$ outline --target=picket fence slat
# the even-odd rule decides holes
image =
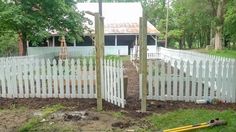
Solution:
[[[198,78],[197,87],[197,93],[196,91],[197,95],[197,99],[202,99],[202,82],[203,84],[202,75],[203,75],[202,72],[203,68],[202,67],[203,63],[201,60],[198,65],[198,75],[197,80]]]
[[[89,91],[90,95],[89,93],[89,98],[94,98],[94,93],[93,80],[94,80],[93,77],[93,67],[92,58],[90,58],[89,63]],[[101,70],[102,74],[103,72],[103,70]],[[102,75],[101,79],[102,77],[103,79],[103,74]],[[104,93],[103,91],[102,93]]]
[[[36,61],[35,71],[36,69],[35,73],[36,71],[35,81],[36,79],[36,97],[39,98],[40,98],[41,94],[40,85],[41,85],[40,80],[40,69],[39,65],[40,65],[38,58]]]
[[[23,68],[22,64],[22,61],[18,61],[19,66],[18,64],[17,69],[17,74],[18,74],[17,78],[18,82],[19,94],[19,98],[23,98],[24,97],[23,84],[23,74],[22,76],[23,72],[21,71],[23,71],[22,66]]]
[[[76,77],[78,79],[76,79],[78,82],[77,86],[78,85],[77,87],[78,89],[78,98],[83,98],[82,95],[82,80],[81,82],[82,78],[82,76],[81,69],[82,71],[80,60],[77,60],[77,64]]]
[[[155,88],[154,92],[155,90],[154,98],[152,99],[157,99],[158,101],[159,97],[158,99],[159,95],[158,97],[159,93],[159,83],[160,85],[159,81],[160,83],[159,76],[159,70],[160,72],[159,67],[159,61],[155,61],[154,66],[155,64],[154,71],[155,69],[154,83],[154,90]],[[150,74],[149,75],[150,77]]]
[[[179,100],[183,101],[181,100],[183,100],[184,90],[184,86],[183,88],[184,84],[183,86],[184,80],[183,82],[184,78],[183,80],[184,76],[184,66],[183,61],[180,61],[180,65],[179,78],[179,92],[178,90],[179,96]]]
[[[87,81],[88,77],[87,79],[87,71],[88,73],[87,68],[87,63],[86,59],[83,59],[83,68],[82,66],[83,72],[83,82],[82,80],[83,84],[82,83],[83,87],[83,94],[84,92],[83,96],[84,94],[83,98],[88,98],[89,97],[88,94],[88,89],[87,85],[88,87]]]
[[[72,59],[70,64],[71,66],[70,80],[71,82],[71,98],[75,98],[76,96],[76,84],[75,69],[75,63],[74,59]]]
[[[58,69],[56,60],[53,60],[53,97],[56,98],[59,96],[58,92],[59,94],[58,85]]]
[[[46,98],[46,74],[45,65],[45,61],[43,58],[41,61],[41,79],[40,77],[42,84],[41,88],[42,90],[42,96],[41,94],[42,98]]]
[[[165,72],[166,72],[165,68],[165,64],[162,60],[161,65],[161,98],[159,99],[164,100],[165,98]]]
[[[52,72],[51,63],[49,59],[47,61],[47,79],[46,77],[47,81],[47,90],[48,96],[46,97],[52,98],[53,97],[52,94]]]
[[[172,62],[168,61],[167,66],[167,79],[166,77],[167,81],[166,79],[167,85],[167,98],[165,99],[170,100],[171,100],[171,90],[172,92],[171,87],[171,63]]]
[[[1,62],[0,72],[1,76],[0,80],[1,78],[1,97],[6,98],[7,97],[6,94],[6,85],[5,72],[5,64]]]
[[[60,98],[64,98],[64,77],[62,64],[62,60],[59,60],[59,88],[60,92],[59,96]]]
[[[209,61],[206,61],[205,64],[205,71],[204,75],[205,73],[204,78],[205,78],[204,83],[204,98],[207,98],[209,95],[209,90],[208,92],[209,88],[208,90],[209,86],[209,82],[210,84],[209,77]]]
[[[65,91],[65,96],[66,98],[70,98],[70,89],[69,84],[70,86],[69,73],[69,62],[67,58],[64,63],[65,63],[65,72],[64,76],[65,74],[64,79],[64,81],[65,85],[64,83]]]
[[[26,59],[22,62],[24,62],[24,70],[23,68],[24,72],[23,70],[24,78],[23,76],[24,81],[25,93],[25,98],[29,98],[29,79],[28,72],[29,68],[28,65],[29,67],[28,62]],[[17,93],[17,88],[16,90]],[[14,87],[16,88],[18,87]]]
[[[173,80],[173,100],[177,100],[177,78],[178,74],[177,76],[178,72],[177,64],[178,66],[177,61],[174,61],[174,67]]]
[[[186,69],[186,80],[185,78],[186,84],[186,85],[185,89],[186,87],[185,92],[186,92],[185,95],[185,101],[188,101],[186,102],[190,101],[190,94],[191,96],[190,89],[190,63],[188,60],[186,66],[187,66]]]
[[[210,90],[210,97],[211,99],[215,98],[215,92],[216,88],[215,85],[216,87],[215,83],[216,84],[215,80],[216,82],[215,68],[216,70],[215,64],[216,64],[213,60],[211,67],[211,77]]]
[[[148,94],[147,98],[150,99],[152,99],[153,96],[152,89],[153,91],[152,87],[153,83],[152,85],[153,81],[153,76],[152,78],[153,71],[152,67],[153,69],[152,63],[150,60],[148,63],[148,74],[149,72],[148,81]]]

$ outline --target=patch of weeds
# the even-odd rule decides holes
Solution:
[[[121,112],[116,112],[112,113],[113,116],[114,117],[119,119],[124,117],[124,114]]]
[[[49,106],[43,109],[42,110],[42,116],[40,117],[34,117],[28,120],[24,125],[19,128],[19,131],[21,132],[25,132],[37,130],[37,129],[41,124],[41,122],[40,121],[45,118],[46,118],[51,114],[56,112],[64,108],[65,107],[59,104],[56,105],[50,106]]]
[[[43,109],[42,111],[43,115],[42,113],[43,117],[47,117],[47,116],[60,110],[64,108],[65,107],[59,104],[51,106],[50,106]]]
[[[22,132],[26,132],[30,131],[34,128],[35,128],[39,125],[40,121],[40,118],[32,117],[34,118],[29,119],[24,125],[19,128],[19,131]]]

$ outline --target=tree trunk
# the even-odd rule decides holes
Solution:
[[[183,48],[182,37],[179,41],[179,49],[182,49]]]
[[[222,50],[222,34],[221,27],[218,27],[215,33],[215,50]]]
[[[18,35],[18,44],[19,52],[19,56],[23,56],[24,49],[23,46],[23,37],[22,32],[19,32]]]
[[[24,33],[20,32],[18,32],[18,44],[19,52],[19,56],[23,56],[26,55],[27,51],[27,47],[26,36]]]
[[[222,33],[223,31],[222,28],[223,30],[224,16],[224,12],[225,2],[226,4],[225,0],[220,0],[218,4],[217,11],[217,24],[215,34],[215,50],[222,50],[222,39],[223,41],[222,37]]]

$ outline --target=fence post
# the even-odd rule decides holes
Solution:
[[[140,18],[141,32],[140,37],[142,41],[141,41],[140,45],[141,45],[140,49],[141,55],[141,68],[142,84],[141,89],[142,87],[142,93],[141,108],[141,112],[146,112],[146,107],[147,91],[147,20],[145,16],[144,14],[142,18]]]
[[[102,104],[101,87],[101,38],[102,36],[100,30],[101,30],[100,26],[101,27],[100,23],[101,21],[99,13],[95,13],[95,39],[96,55],[96,79],[97,95],[97,110],[100,111],[104,108],[102,108]]]

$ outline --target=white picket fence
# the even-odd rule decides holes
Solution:
[[[60,60],[58,62],[54,59],[52,63],[50,60],[45,61],[45,59],[37,60],[39,59],[23,59],[15,60],[8,59],[0,62],[1,66],[0,70],[1,82],[1,97],[6,98],[36,98],[34,97],[41,98],[96,98],[95,89],[95,82],[94,84],[95,77],[94,68],[92,59],[91,58],[88,63],[85,59],[83,60],[76,60],[78,61],[73,60],[69,61],[69,60],[64,61]]]
[[[166,61],[166,62],[171,60],[184,61],[188,61],[193,63],[193,61],[196,61],[198,63],[201,61],[205,62],[206,61],[211,61],[209,62],[216,61],[214,62],[225,61],[227,62],[232,61],[236,61],[235,59],[228,58],[211,55],[201,53],[193,52],[194,51],[178,50],[172,49],[160,47],[151,47],[154,49],[150,50],[153,52],[147,52],[147,59],[161,59]],[[131,62],[133,60],[139,60],[139,48],[137,47],[133,49],[131,52],[130,57]],[[135,51],[136,50],[138,51]]]
[[[124,108],[125,103],[124,94],[123,69],[123,65],[122,61],[115,61],[107,59],[107,60],[104,61],[104,74],[102,74],[104,79],[104,84],[102,84],[104,88],[104,96],[105,100],[121,107]]]
[[[213,62],[212,67],[209,67],[209,61],[200,61],[200,63],[193,62],[193,67],[194,68],[190,69],[190,61],[174,61],[174,67],[169,60],[166,64],[165,61],[156,60],[154,61],[149,61],[148,66],[148,99],[165,100],[194,101],[198,99],[219,99],[226,102],[235,103],[236,101],[236,81],[235,83],[236,77],[236,61],[230,61],[228,62],[224,61],[219,61],[219,63]],[[186,65],[186,70],[184,70],[184,65]],[[206,70],[202,70],[204,66]],[[192,71],[192,75],[190,75],[190,71]],[[212,72],[209,72],[210,68]],[[215,73],[218,72],[218,74]]]
[[[57,61],[55,60],[52,61],[44,59],[34,59],[36,58],[28,59],[16,59],[6,58],[4,59],[0,59],[0,97],[3,98],[96,98],[95,65],[94,61],[91,58],[89,59],[74,60],[74,59],[62,61],[62,60]],[[105,60],[103,65],[105,70],[103,71],[102,75],[105,75],[105,83],[102,78],[102,84],[106,86],[102,91],[103,98],[117,105],[124,107],[124,101],[123,72],[122,63],[115,60]]]

